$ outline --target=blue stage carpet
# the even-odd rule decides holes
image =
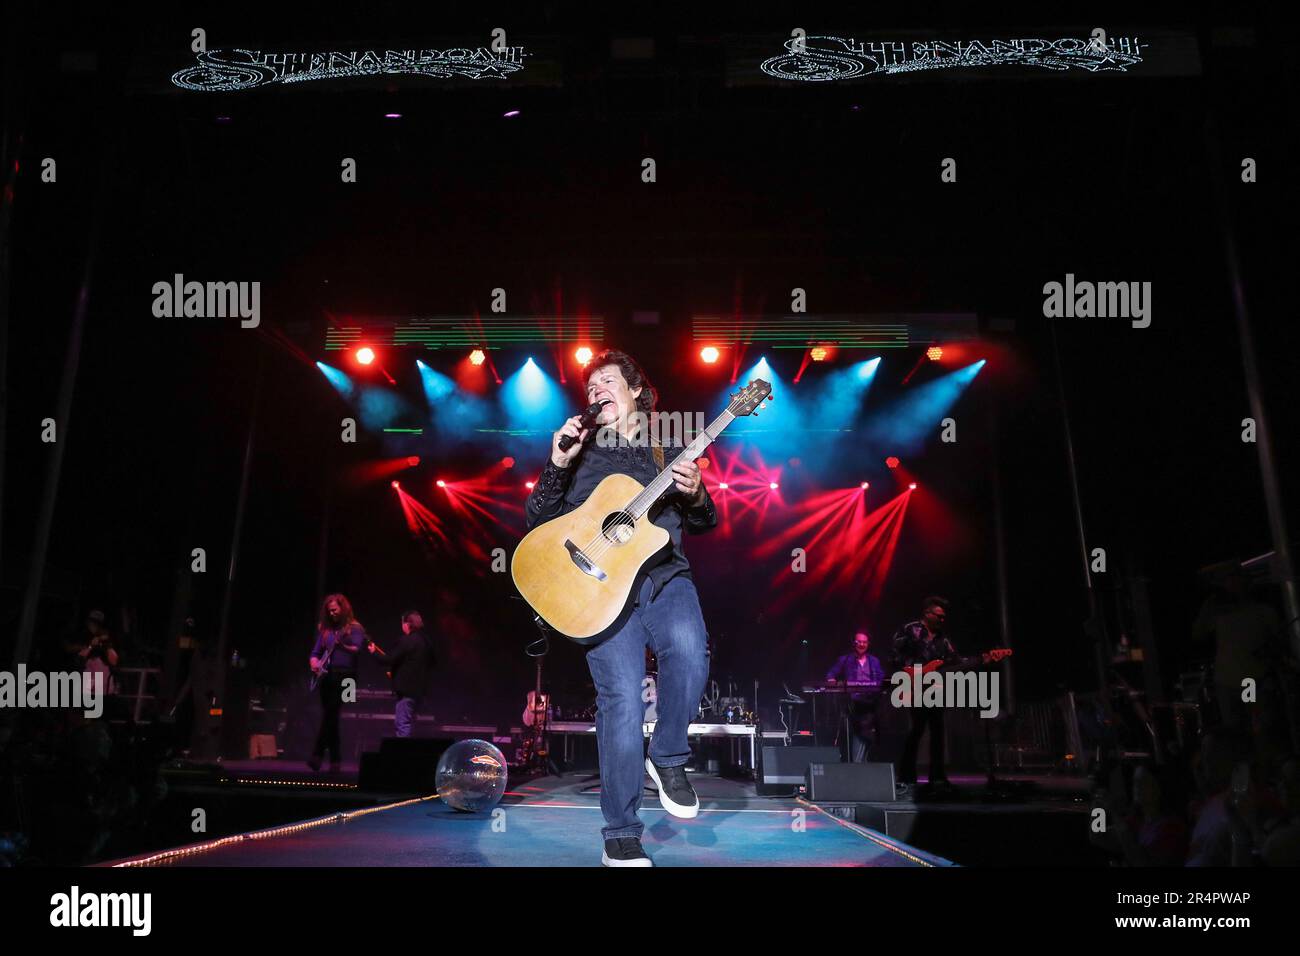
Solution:
[[[528,781],[509,793],[494,814],[461,814],[432,797],[324,817],[297,824],[121,861],[117,865],[240,867],[441,866],[599,866],[601,816],[596,793],[571,778]],[[648,792],[641,810],[645,849],[658,866],[950,866],[949,862],[791,799],[756,798],[751,789],[712,779],[696,779],[703,805],[697,819],[685,821],[670,817]]]

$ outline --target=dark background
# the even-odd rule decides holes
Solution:
[[[161,648],[191,547],[207,548],[208,573],[195,579],[192,612],[201,634],[214,637],[258,364],[266,375],[230,637],[264,683],[283,683],[302,668],[319,599],[317,558],[328,487],[347,466],[406,452],[372,434],[347,447],[336,439],[344,406],[318,373],[329,315],[486,313],[490,288],[508,288],[512,313],[602,316],[606,341],[639,357],[671,407],[715,411],[725,380],[698,363],[692,315],[782,313],[795,285],[809,290],[812,313],[976,312],[987,336],[971,349],[990,362],[955,410],[964,427],[956,447],[933,442],[905,463],[922,485],[879,602],[852,592],[807,596],[779,615],[764,614],[785,558],[749,559],[762,533],[688,541],[715,646],[715,679],[795,681],[802,639],[813,670],[829,664],[858,624],[884,639],[933,591],[951,596],[957,645],[974,649],[999,644],[989,477],[995,467],[1005,490],[1010,619],[1018,692],[1027,700],[1093,684],[1086,606],[1042,284],[1050,280],[1151,281],[1155,319],[1142,331],[1123,320],[1062,320],[1057,328],[1090,546],[1106,547],[1113,571],[1128,561],[1148,579],[1166,678],[1193,656],[1186,640],[1203,591],[1197,568],[1270,549],[1255,447],[1239,440],[1247,403],[1215,189],[1224,191],[1259,350],[1285,494],[1295,495],[1293,152],[1296,70],[1279,4],[1082,8],[993,16],[925,6],[769,9],[747,5],[623,14],[540,5],[524,16],[475,6],[370,4],[356,11],[271,14],[261,7],[153,17],[116,10],[34,16],[7,33],[7,127],[25,136],[14,208],[2,585],[4,639],[13,635],[49,456],[38,422],[54,411],[71,318],[89,251],[95,251],[89,310],[49,556],[37,641],[44,644],[94,606],[131,610],[134,643]],[[448,551],[428,555],[408,534],[387,482],[333,491],[325,588],[346,592],[381,644],[408,604],[448,614],[444,707],[478,719],[507,719],[531,684],[530,621],[507,579]],[[952,38],[1186,32],[1197,41],[1201,72],[1183,76],[1055,74],[1020,66],[819,84],[725,85],[737,35],[775,54],[793,26],[847,36],[906,30]],[[394,76],[206,95],[173,88],[169,74],[191,63],[191,27],[206,27],[209,46],[299,50],[442,46],[441,37],[486,37],[501,25],[561,79],[554,87]],[[153,318],[151,285],[179,271],[188,278],[262,280],[263,328],[242,331],[235,321]],[[884,449],[861,444],[834,467],[781,479],[786,497],[868,481],[885,488]],[[436,473],[477,474],[502,455],[499,447],[446,449],[425,441],[418,476],[401,476],[427,505]],[[406,396],[421,401],[415,357],[448,372],[464,353],[409,351],[386,362]],[[917,354],[887,350],[869,404],[897,393]],[[582,685],[580,652],[566,645],[554,655],[556,684]],[[614,60],[610,39],[654,37],[653,60]],[[529,353],[554,373],[543,347],[493,353],[504,378]],[[544,446],[522,437],[516,473],[540,468]],[[766,352],[781,377],[793,378],[799,352]],[[358,159],[359,183],[339,183],[340,157]],[[58,184],[37,181],[43,156],[58,159]],[[94,70],[70,70],[67,51],[94,53]],[[658,183],[640,182],[641,157],[658,159]],[[939,161],[957,158],[958,183],[940,183]],[[1258,160],[1259,183],[1239,182],[1244,156]],[[640,311],[660,313],[656,326],[630,321]]]

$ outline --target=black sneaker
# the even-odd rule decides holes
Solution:
[[[647,770],[658,788],[660,801],[665,810],[675,817],[686,819],[695,818],[699,811],[699,799],[688,779],[684,767],[661,768],[656,766],[651,759],[647,758],[646,763]]]
[[[653,863],[643,850],[640,838],[630,836],[605,840],[602,856],[602,865],[609,867],[652,867]]]

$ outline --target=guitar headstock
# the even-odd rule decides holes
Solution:
[[[738,392],[733,395],[729,409],[735,417],[742,417],[755,413],[759,406],[771,393],[771,383],[760,379],[754,379]]]

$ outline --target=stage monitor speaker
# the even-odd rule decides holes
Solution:
[[[436,768],[441,755],[455,742],[454,738],[414,738],[387,738],[381,741],[379,753],[367,752],[361,755],[358,789],[373,791],[430,794],[436,791]]]
[[[756,787],[758,795],[785,795],[794,793],[800,785],[804,784],[809,765],[815,763],[828,765],[841,759],[837,747],[783,747],[763,746],[761,750],[761,770]]]
[[[806,779],[808,798],[814,802],[843,803],[889,802],[895,801],[894,766],[889,763],[813,763],[808,766]]]

